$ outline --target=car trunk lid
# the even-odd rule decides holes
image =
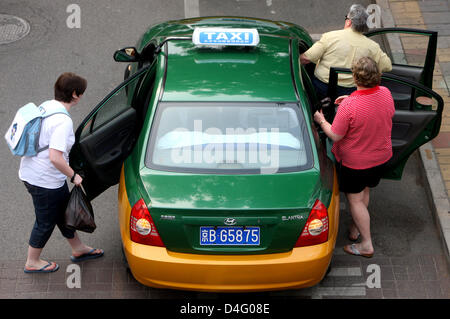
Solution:
[[[291,250],[302,230],[316,199],[320,197],[321,183],[319,172],[314,169],[302,172],[281,174],[257,175],[220,175],[180,174],[154,171],[144,168],[141,173],[142,181],[151,201],[150,212],[163,242],[168,250],[187,253],[216,254],[240,254],[273,253]]]

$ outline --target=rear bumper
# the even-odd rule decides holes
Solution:
[[[136,280],[145,285],[153,287],[203,291],[215,291],[220,292],[273,290],[282,289],[293,289],[313,286],[320,282],[324,276],[329,265],[333,251],[333,246],[329,242],[319,245],[307,247],[295,248],[290,252],[264,255],[241,255],[237,256],[215,255],[199,255],[169,252],[165,248],[142,245],[131,242],[124,243],[125,252],[130,268]]]

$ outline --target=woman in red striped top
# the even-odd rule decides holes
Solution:
[[[349,239],[356,242],[360,233],[361,243],[348,245],[343,248],[347,253],[367,257],[372,257],[374,252],[370,231],[370,217],[368,209],[369,199],[369,189],[378,185],[386,162],[392,157],[392,146],[391,141],[392,119],[395,112],[394,103],[391,93],[386,87],[380,86],[381,74],[374,60],[368,57],[363,57],[353,65],[352,71],[357,90],[349,96],[344,96],[337,98],[335,103],[340,105],[332,125],[326,121],[321,111],[314,114],[314,119],[321,127],[325,133],[334,143],[332,150],[338,162],[337,166],[340,190],[345,193],[348,200],[353,221],[349,233]]]

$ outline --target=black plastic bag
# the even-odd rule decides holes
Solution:
[[[92,206],[86,195],[80,186],[74,186],[71,192],[70,198],[65,212],[65,224],[67,228],[81,231],[91,233],[96,229],[96,225],[94,219],[94,215]]]

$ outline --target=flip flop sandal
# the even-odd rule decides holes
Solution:
[[[39,269],[28,269],[24,268],[24,273],[49,273],[57,271],[59,269],[59,265],[58,264],[54,264],[56,265],[55,267],[51,269],[46,269],[50,266],[55,263],[49,262],[48,263],[48,264],[43,267]]]
[[[100,249],[100,253],[93,253],[98,249],[95,248],[90,251],[89,252],[76,257],[75,256],[71,256],[70,258],[72,261],[73,262],[80,262],[86,260],[98,258],[104,255],[104,251]]]
[[[343,250],[347,253],[352,255],[365,257],[367,258],[371,258],[373,255],[373,253],[369,254],[362,253],[356,248],[355,244],[350,244],[352,245],[348,245],[344,246]]]

